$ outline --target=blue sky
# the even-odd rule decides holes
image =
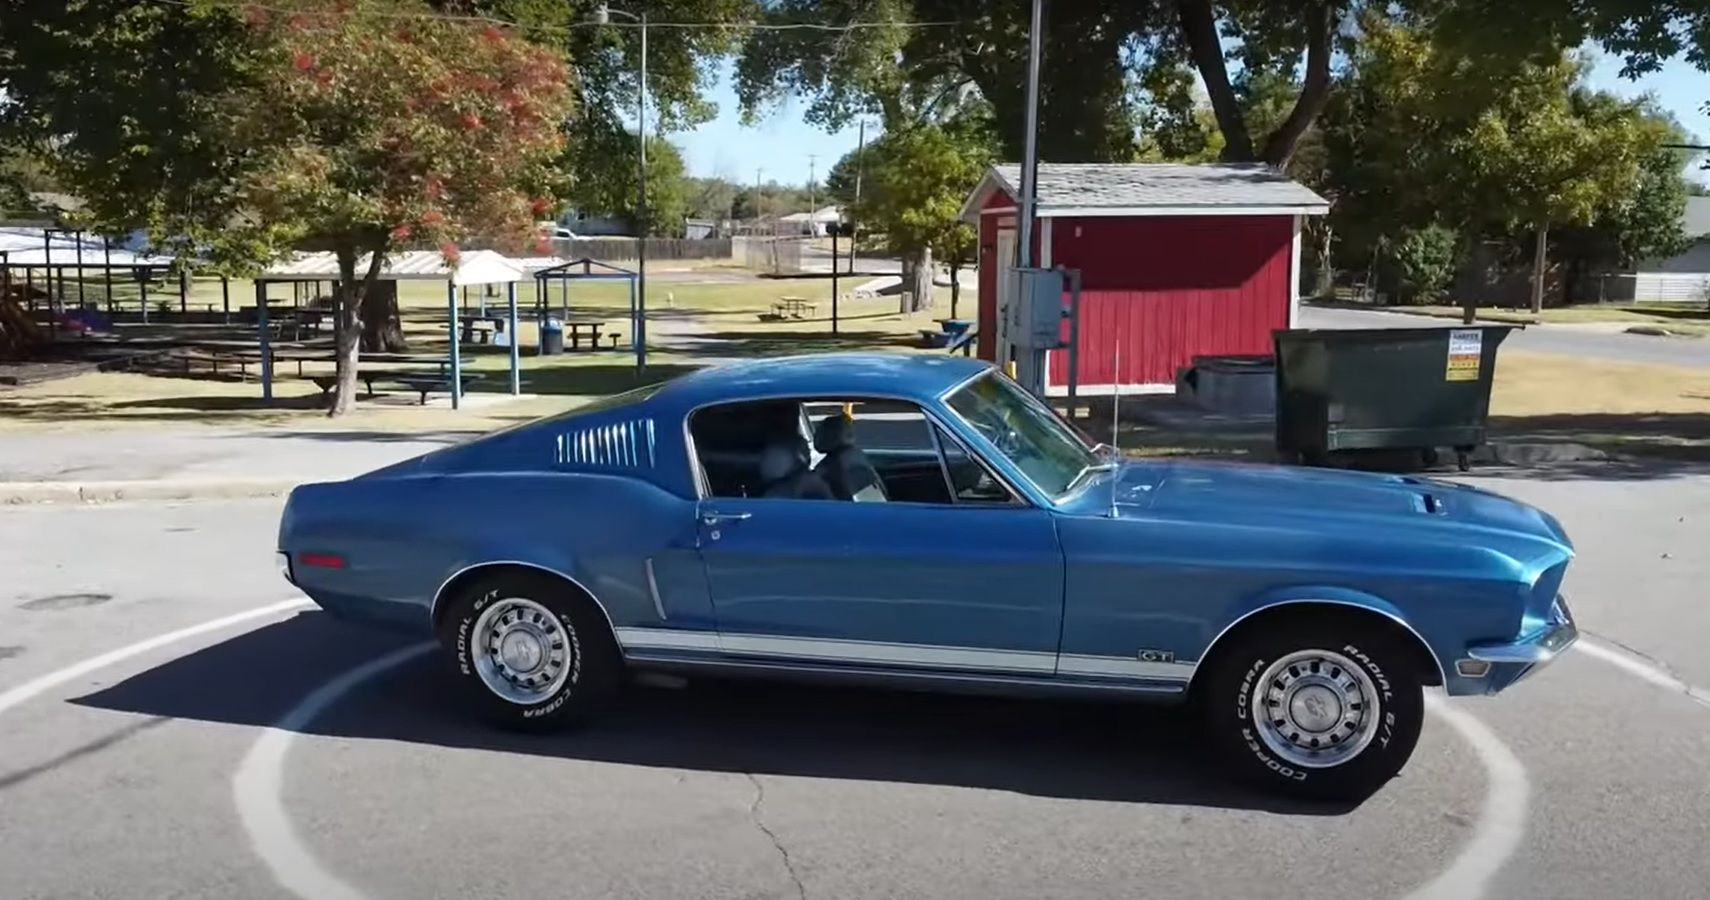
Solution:
[[[822,183],[826,172],[843,154],[857,147],[858,135],[855,126],[831,135],[802,121],[804,103],[792,100],[751,129],[739,123],[739,105],[733,89],[730,67],[726,65],[710,98],[719,105],[719,116],[691,132],[669,135],[683,150],[690,175],[717,175],[752,184],[757,167],[765,181],[799,184],[807,182],[812,154],[816,179]],[[1589,80],[1593,86],[1630,98],[1650,91],[1700,142],[1710,139],[1710,119],[1700,107],[1710,99],[1710,75],[1678,59],[1636,82],[1619,77],[1620,60],[1597,52]]]
[[[720,176],[751,185],[759,168],[762,180],[793,184],[807,183],[812,154],[816,180],[823,184],[825,173],[841,156],[857,147],[859,136],[855,126],[833,135],[802,121],[806,104],[792,99],[765,120],[748,129],[739,123],[739,103],[734,91],[731,66],[726,63],[709,98],[719,106],[719,117],[690,132],[669,136],[683,150],[689,174],[703,177]]]

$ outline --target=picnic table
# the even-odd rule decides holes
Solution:
[[[493,333],[503,328],[504,317],[488,315],[463,315],[458,318],[462,343],[475,343],[486,344],[491,343]]]
[[[780,317],[800,318],[815,314],[818,306],[804,298],[795,296],[783,296],[772,307],[774,313]]]
[[[449,389],[452,380],[448,371],[449,360],[438,360],[438,371],[429,371],[422,369],[373,370],[359,370],[357,377],[364,385],[367,395],[371,397],[375,394],[374,386],[376,382],[397,384],[417,392],[419,396],[419,405],[425,405],[428,393]],[[332,389],[338,381],[335,374],[311,376],[311,380],[320,388],[323,397],[329,397]],[[481,377],[476,373],[462,373],[459,380],[464,390]]]
[[[601,320],[571,320],[563,323],[564,328],[572,350],[579,350],[584,336],[588,339],[590,350],[597,349],[605,323]]]

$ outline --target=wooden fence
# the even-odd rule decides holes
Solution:
[[[728,238],[692,239],[648,238],[646,242],[647,258],[654,260],[731,259],[733,242]],[[639,242],[635,238],[610,237],[552,241],[554,255],[568,259],[590,258],[603,261],[628,261],[637,259]]]

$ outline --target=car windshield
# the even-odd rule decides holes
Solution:
[[[1100,467],[1102,460],[1080,437],[1047,406],[1011,380],[993,372],[978,378],[953,392],[947,399],[948,405],[986,438],[1044,492],[1054,497],[1069,492],[1083,475]]]

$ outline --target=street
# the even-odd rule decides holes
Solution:
[[[1514,330],[1503,343],[1505,349],[1568,355],[1591,359],[1710,368],[1710,342],[1692,338],[1646,336],[1564,325],[1543,325]],[[1401,313],[1302,305],[1298,327],[1344,329],[1363,328],[1452,327],[1454,320]]]
[[[528,738],[492,731],[467,716],[437,658],[413,651],[410,640],[342,625],[303,604],[271,566],[278,500],[0,508],[5,583],[0,595],[0,864],[6,897],[935,897],[939,898],[1314,895],[1520,898],[1703,897],[1710,879],[1709,701],[1684,687],[1710,685],[1710,610],[1700,601],[1710,565],[1697,550],[1710,514],[1710,476],[1628,470],[1608,479],[1472,473],[1471,481],[1541,505],[1562,519],[1582,554],[1566,583],[1586,644],[1503,696],[1435,704],[1416,756],[1400,778],[1355,810],[1294,806],[1226,784],[1196,750],[1192,720],[1180,713],[1123,705],[1007,701],[712,682],[633,688],[608,718],[581,732]]]

